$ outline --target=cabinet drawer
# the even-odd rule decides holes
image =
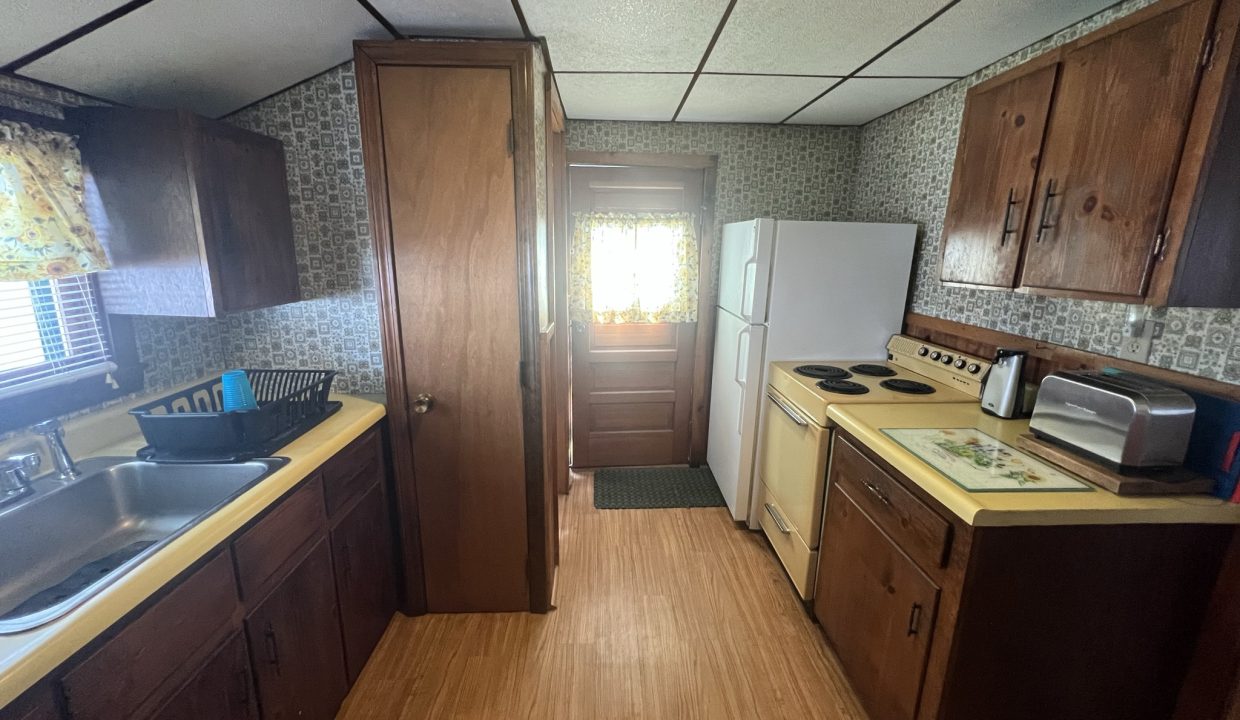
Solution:
[[[322,479],[315,477],[302,487],[280,502],[276,508],[238,538],[233,544],[242,598],[250,603],[260,598],[265,590],[277,579],[281,570],[289,566],[312,541],[323,534],[325,527]]]
[[[129,719],[138,716],[140,709],[157,700],[161,690],[175,680],[174,676],[202,661],[205,655],[239,625],[240,613],[229,553],[225,550],[180,584],[86,659],[66,674],[62,681],[70,717],[85,720]]]
[[[377,428],[372,428],[327,462],[322,470],[325,497],[328,517],[332,517],[353,498],[361,495],[379,479],[382,471],[382,465],[380,435]]]
[[[806,600],[813,599],[814,579],[818,563],[818,552],[810,549],[801,534],[788,522],[786,512],[763,482],[760,486],[760,497],[758,507],[760,525],[794,585],[799,595]]]
[[[858,505],[891,537],[899,544],[902,550],[924,567],[938,567],[943,565],[948,553],[951,537],[951,525],[845,440],[836,435],[831,462],[830,481],[845,488]]]

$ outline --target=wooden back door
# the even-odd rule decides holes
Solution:
[[[683,464],[689,461],[697,323],[619,324],[588,323],[579,319],[572,321],[572,417],[573,467],[590,467]],[[704,170],[666,167],[627,167],[571,166],[569,173],[571,210],[575,213],[596,211],[691,212],[698,216],[698,244],[709,242],[702,231]],[[699,266],[699,273],[711,272],[708,266]],[[706,287],[699,278],[699,291]]]

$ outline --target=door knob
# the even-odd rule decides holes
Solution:
[[[412,412],[419,414],[426,414],[434,407],[434,397],[426,393],[420,393],[415,399],[412,404]]]

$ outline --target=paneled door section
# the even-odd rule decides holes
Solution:
[[[576,318],[571,322],[573,467],[685,464],[689,460],[697,323],[654,323],[600,324]],[[570,168],[570,208],[575,212],[692,212],[699,217],[698,239],[704,243],[702,225],[703,170],[666,167],[608,167],[574,166]]]
[[[406,393],[412,409],[410,430],[428,609],[432,612],[517,611],[528,607],[523,409],[519,370],[521,362],[514,170],[509,134],[513,111],[509,68],[382,65],[377,69]]]

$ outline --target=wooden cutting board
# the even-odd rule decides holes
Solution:
[[[1099,464],[1077,455],[1066,449],[1039,439],[1027,432],[1018,437],[1017,444],[1021,449],[1116,494],[1123,496],[1189,494],[1200,494],[1209,493],[1215,484],[1212,479],[1182,467],[1159,471],[1140,476],[1119,474]]]

